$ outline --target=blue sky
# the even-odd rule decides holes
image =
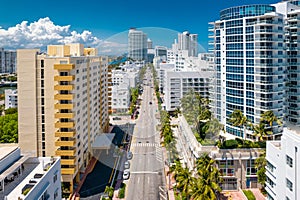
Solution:
[[[100,39],[108,38],[113,35],[127,30],[131,27],[160,27],[170,29],[181,32],[188,29],[190,32],[199,34],[199,43],[206,48],[208,40],[208,22],[213,21],[218,19],[220,10],[230,7],[247,4],[268,4],[277,2],[280,0],[209,0],[174,1],[154,0],[150,1],[132,0],[91,0],[87,1],[53,0],[49,1],[21,0],[10,1],[6,0],[1,2],[0,13],[0,26],[4,29],[15,26],[23,21],[33,22],[45,17],[49,17],[54,24],[62,26],[71,25],[71,29],[80,33],[85,30],[91,31],[93,35]]]

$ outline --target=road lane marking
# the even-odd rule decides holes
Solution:
[[[150,171],[137,171],[133,172],[129,172],[132,174],[157,174],[160,172]]]
[[[148,185],[150,182],[150,177],[148,177]]]
[[[140,181],[140,177],[138,177],[137,183],[141,182]]]

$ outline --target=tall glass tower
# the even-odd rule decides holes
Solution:
[[[276,7],[271,5],[248,5],[225,9],[220,12],[220,20],[211,23],[209,30],[211,32],[210,36],[213,40],[209,43],[211,46],[210,50],[215,54],[215,68],[216,72],[215,77],[214,95],[212,97],[215,115],[226,128],[226,132],[243,138],[254,139],[251,132],[247,130],[245,134],[241,128],[233,127],[228,120],[230,114],[237,109],[242,111],[245,116],[253,123],[258,124],[260,120],[260,115],[265,111],[272,110],[278,118],[283,118],[284,114],[284,107],[285,91],[284,87],[285,69],[286,63],[284,47],[284,16],[276,11]],[[273,131],[274,135],[280,134],[283,131],[275,124]]]
[[[144,32],[134,29],[136,28],[132,28],[129,30],[128,39],[128,57],[129,57],[135,60],[146,60],[147,58],[147,36]]]

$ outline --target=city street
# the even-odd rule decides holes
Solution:
[[[153,88],[153,81],[151,78],[151,71],[148,69],[145,75],[144,82],[141,107],[139,111],[140,113],[139,117],[136,121],[136,125],[133,133],[133,137],[130,150],[132,151],[133,157],[131,161],[130,174],[130,179],[124,183],[127,183],[126,200],[151,200],[160,199],[160,187],[164,185],[163,180],[163,159],[162,150],[160,146],[160,142],[159,134],[156,130],[156,126],[158,121],[155,117],[155,113],[158,112],[156,97],[152,94],[156,93]]]

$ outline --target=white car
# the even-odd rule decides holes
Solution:
[[[130,172],[127,168],[126,170],[124,170],[123,174],[123,178],[124,180],[128,180],[130,176]]]
[[[124,164],[124,168],[127,169],[131,168],[130,167],[130,162],[128,161],[127,160]]]
[[[127,158],[128,160],[132,159],[133,155],[131,151],[130,151],[128,152],[127,153]]]

